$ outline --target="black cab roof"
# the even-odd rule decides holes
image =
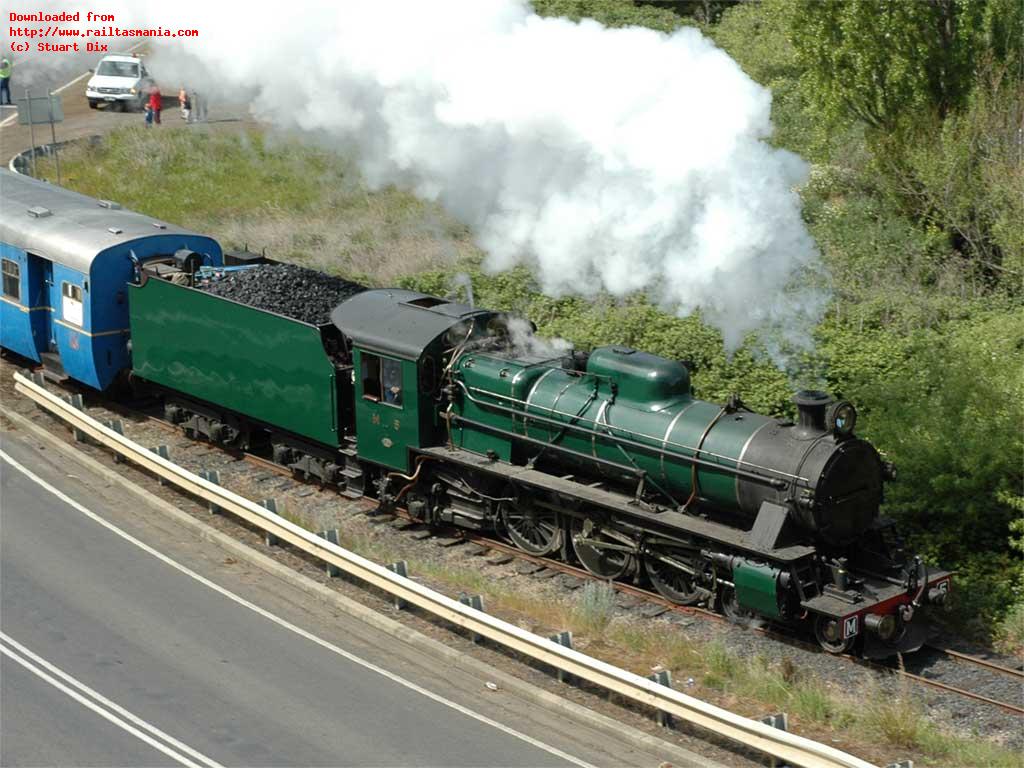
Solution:
[[[331,312],[331,322],[358,347],[411,360],[417,360],[432,343],[452,328],[468,321],[486,322],[498,313],[403,289],[378,289],[364,291],[343,302]]]

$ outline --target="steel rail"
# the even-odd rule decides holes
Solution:
[[[1024,707],[995,699],[913,673],[902,670],[890,670],[902,676],[919,683],[941,690],[949,692],[1001,708],[1019,716],[1024,716]],[[882,665],[874,664],[877,668],[888,669]]]
[[[751,720],[554,642],[458,602],[319,537],[250,500],[198,476],[117,433],[20,374],[15,374],[15,389],[92,440],[193,495],[207,501],[287,543],[330,564],[372,586],[451,623],[516,652],[656,710],[662,711],[748,748],[798,766],[810,768],[872,768],[868,762],[830,746]]]
[[[989,670],[995,672],[1019,679],[1024,681],[1024,670],[1001,665],[983,658],[950,649],[929,644],[924,647],[926,647],[948,656],[956,661],[972,664]]]

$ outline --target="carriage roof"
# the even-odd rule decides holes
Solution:
[[[97,199],[23,175],[0,169],[0,241],[7,244],[87,274],[97,256],[109,248],[153,236],[177,235],[196,236],[192,232],[139,213],[121,208],[117,203]]]

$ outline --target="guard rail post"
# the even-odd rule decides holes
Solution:
[[[670,671],[662,669],[649,676],[649,679],[658,684],[672,689],[671,675]],[[656,712],[656,719],[660,727],[670,728],[674,728],[674,721],[671,714],[665,711],[658,709]]]
[[[199,477],[215,485],[220,485],[220,478],[219,471],[215,470],[204,470],[200,472]],[[219,506],[211,500],[207,499],[208,512],[211,514],[219,514],[221,510]]]
[[[278,508],[277,500],[274,498],[269,498],[267,499],[263,499],[260,503],[263,508],[274,514],[280,514]],[[272,546],[278,546],[280,543],[279,539],[272,533],[268,531],[265,531],[264,536],[265,545],[269,547]]]
[[[460,603],[482,613],[484,612],[484,604],[482,595],[476,595],[470,596],[462,592],[459,597]],[[480,633],[471,631],[470,635],[471,639],[474,644],[481,644],[485,638]]]
[[[387,569],[399,576],[404,578],[408,578],[408,565],[406,560],[401,560],[388,565]],[[393,605],[396,610],[402,610],[406,608],[407,604],[405,600],[397,596],[393,596]]]
[[[161,444],[153,447],[150,450],[157,455],[164,459],[169,461],[169,447],[165,444]],[[166,483],[166,479],[158,473],[157,478],[158,484],[163,487]]]
[[[337,528],[322,531],[319,536],[332,544],[339,545],[339,533]],[[327,562],[325,570],[329,579],[341,576],[341,569],[331,562]]]

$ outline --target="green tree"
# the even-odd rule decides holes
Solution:
[[[908,198],[926,226],[940,228],[950,233],[951,243],[956,250],[969,255],[989,274],[991,280],[1012,291],[1019,288],[1024,271],[1024,164],[1022,160],[1021,127],[1024,123],[1024,89],[1018,76],[1004,65],[987,65],[979,69],[977,83],[964,109],[951,115],[932,131],[922,131],[921,139],[910,143],[902,154],[905,161],[894,166],[894,179],[901,197]]]
[[[1011,38],[1014,28],[1019,36],[1022,13],[1019,1],[1007,0],[911,0],[795,0],[795,11],[792,15],[792,41],[802,68],[805,91],[827,119],[836,122],[855,119],[888,133],[929,113],[941,118],[964,105],[973,85],[975,68],[986,51],[1005,57],[1020,54],[1020,44]]]
[[[1024,5],[1018,0],[791,0],[789,19],[793,46],[808,110],[821,116],[832,128],[863,125],[869,156],[862,173],[871,189],[867,208],[893,208],[927,239],[936,261],[921,273],[934,275],[960,261],[987,285],[1017,291],[1024,273],[1024,237],[1020,223],[1024,214],[1024,191],[1019,130],[1024,114],[1021,55],[1024,32]],[[901,264],[897,250],[893,263]]]
[[[670,33],[687,23],[685,19],[674,12],[671,8],[659,7],[623,0],[531,0],[531,4],[538,15],[550,17],[563,17],[578,21],[585,18],[593,19],[609,27],[641,26]]]
[[[1011,522],[1020,516],[1016,504],[1024,482],[1021,460],[1024,450],[1024,313],[1012,306],[975,313],[970,319],[949,323],[939,331],[919,332],[908,347],[906,362],[862,391],[862,399],[867,411],[865,434],[892,457],[901,475],[888,491],[887,509],[916,532],[918,542],[943,563],[957,562],[982,552],[1008,552]]]
[[[887,488],[885,509],[909,536],[912,550],[924,554],[929,561],[957,571],[953,618],[962,630],[966,625],[987,635],[1015,601],[1020,600],[1021,560],[1013,551],[1011,536],[1020,533],[1021,493],[1024,481],[1021,458],[1024,453],[1024,317],[1019,308],[1003,307],[976,313],[966,320],[948,323],[941,331],[922,331],[910,342],[905,360],[887,377],[879,377],[862,389],[858,401],[865,408],[865,435],[895,463],[900,476]]]

